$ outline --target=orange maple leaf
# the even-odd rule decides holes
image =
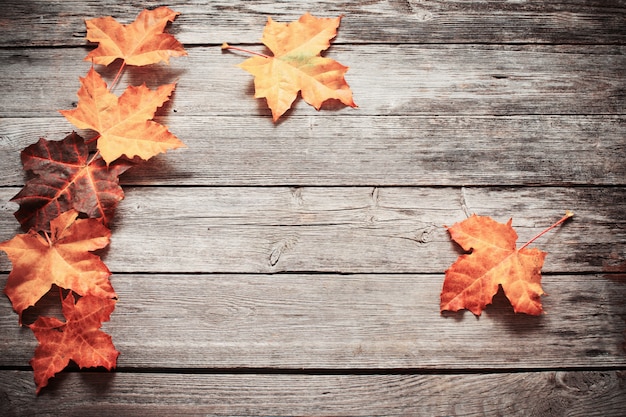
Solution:
[[[298,21],[290,23],[278,23],[269,18],[263,33],[262,42],[274,53],[273,57],[260,54],[256,54],[238,66],[254,75],[255,91],[255,98],[266,98],[275,121],[290,108],[300,90],[304,100],[319,110],[324,102],[329,99],[337,99],[347,106],[356,107],[352,97],[352,92],[345,80],[344,75],[349,68],[319,54],[330,46],[330,40],[335,37],[341,18],[317,18],[306,12]],[[242,49],[223,44],[223,49]]]
[[[457,311],[466,308],[476,315],[480,315],[485,306],[490,303],[501,285],[515,312],[537,315],[542,313],[540,296],[544,294],[541,285],[541,271],[546,253],[534,248],[525,248],[535,239],[573,215],[569,211],[563,218],[536,236],[520,248],[516,249],[517,234],[511,226],[512,220],[505,224],[499,223],[488,217],[472,215],[471,217],[448,228],[451,238],[455,241],[466,251],[472,250],[470,254],[461,255],[457,260],[446,272],[441,298],[441,311]]]
[[[123,59],[125,64],[137,66],[149,65],[163,61],[169,64],[169,57],[185,56],[187,53],[181,44],[171,35],[163,32],[168,22],[172,22],[180,13],[173,11],[166,7],[160,7],[153,10],[143,10],[138,16],[135,21],[128,25],[122,25],[110,16],[86,20],[87,34],[87,39],[92,42],[96,42],[100,45],[88,54],[85,60],[98,64],[107,65],[119,58]]]
[[[119,98],[108,90],[106,83],[92,67],[86,77],[81,79],[81,87],[78,92],[79,101],[76,109],[59,111],[73,124],[80,129],[90,129],[100,133],[97,146],[103,159],[109,164],[124,154],[130,158],[137,156],[145,160],[167,150],[185,146],[175,135],[168,131],[167,127],[151,120],[154,116],[156,110],[166,102],[174,89],[176,84],[161,85],[155,92],[151,90],[144,84],[138,87],[129,86]]]
[[[109,281],[110,271],[97,255],[89,252],[106,247],[109,243],[111,232],[97,219],[77,219],[78,211],[69,210],[50,222],[51,233],[43,236],[32,229],[28,233],[15,235],[11,240],[0,243],[0,249],[7,253],[13,267],[9,275],[4,291],[11,301],[14,309],[20,317],[24,310],[33,305],[48,292],[53,284],[66,289],[70,289],[80,295],[92,295],[105,298],[117,297]]]
[[[72,207],[92,218],[100,218],[107,224],[114,211],[117,204],[123,197],[123,191],[119,184],[118,176],[131,167],[131,163],[123,160],[116,161],[108,167],[102,158],[90,157],[88,148],[81,137],[74,132],[61,141],[49,141],[42,138],[22,151],[21,156],[24,169],[32,172],[37,176],[28,181],[23,189],[11,200],[20,204],[20,209],[14,214],[24,229],[34,228],[38,231],[49,231],[49,221]]]
[[[66,319],[65,323],[53,317],[39,317],[34,323],[29,326],[33,331],[39,343],[34,355],[30,362],[34,372],[34,377],[37,388],[37,393],[48,384],[48,380],[67,366],[72,359],[80,368],[89,367],[103,367],[109,370],[115,367],[119,353],[113,345],[111,336],[99,330],[103,321],[108,321],[115,306],[116,300],[91,296],[81,297],[76,303],[71,291],[62,302],[62,312]]]

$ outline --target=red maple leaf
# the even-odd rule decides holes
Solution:
[[[50,141],[43,139],[23,150],[21,156],[24,169],[32,172],[37,176],[28,181],[25,186],[12,200],[21,205],[15,215],[25,231],[31,228],[41,231],[50,231],[50,221],[69,209],[74,209],[92,218],[101,218],[106,225],[111,218],[118,202],[125,196],[117,178],[133,164],[123,160],[118,160],[108,166],[103,159],[90,154],[87,146],[79,135],[73,133],[60,141]]]
[[[62,312],[67,321],[63,322],[54,317],[39,317],[30,327],[34,333],[39,343],[34,355],[30,362],[34,372],[34,377],[37,388],[37,393],[48,384],[48,380],[67,366],[71,359],[81,368],[88,367],[103,367],[110,370],[116,366],[116,361],[119,353],[113,345],[111,336],[100,330],[102,322],[108,321],[117,301],[112,299],[89,296],[82,297],[76,303],[72,291],[62,302]]]
[[[42,235],[31,229],[28,233],[17,235],[10,240],[0,243],[0,249],[6,252],[13,266],[8,278],[4,291],[11,301],[14,309],[20,317],[24,310],[33,305],[50,290],[52,284],[71,290],[81,295],[92,295],[104,298],[115,298],[116,296],[109,280],[110,271],[97,255],[89,252],[108,246],[111,233],[98,219],[77,219],[78,213],[71,209],[50,222],[51,230],[50,237],[46,232]]]
[[[516,249],[517,234],[511,226],[512,220],[505,224],[499,223],[488,217],[472,215],[471,217],[448,228],[451,238],[465,250],[472,252],[460,256],[454,264],[447,270],[441,295],[441,311],[456,311],[467,308],[476,315],[480,315],[485,306],[490,303],[501,285],[515,312],[537,315],[543,313],[540,298],[544,293],[541,287],[541,271],[546,253],[534,248],[526,249],[528,245],[544,233],[571,217],[574,213],[568,212],[563,218],[536,236],[520,248]]]

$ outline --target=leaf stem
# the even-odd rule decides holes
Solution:
[[[523,249],[532,243],[537,239],[549,231],[562,223],[568,219],[574,216],[574,212],[567,210],[564,216],[559,220],[552,225],[547,228],[539,233],[531,239],[521,247],[517,250],[521,250]]]
[[[267,59],[272,58],[269,56],[264,54],[241,48],[229,45],[228,43],[223,43],[221,47],[223,51],[224,50],[228,50],[230,49],[239,51],[253,55],[259,56]]]
[[[43,232],[45,239],[46,239],[49,246],[50,247],[54,246],[53,245],[53,244],[50,237],[46,231]]]
[[[112,91],[119,80],[121,76],[124,69],[125,69],[126,63],[127,62],[123,61],[114,79],[109,87],[109,91],[111,92]]]

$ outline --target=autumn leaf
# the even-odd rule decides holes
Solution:
[[[78,92],[79,101],[76,109],[59,111],[73,124],[80,129],[90,129],[100,133],[97,146],[103,159],[109,164],[123,155],[132,158],[136,156],[146,160],[166,150],[186,146],[164,126],[152,120],[157,109],[167,101],[175,88],[175,84],[162,85],[152,92],[145,84],[138,87],[129,86],[119,98],[108,90],[105,82],[92,67],[86,77],[81,79],[81,87]]]
[[[541,271],[546,253],[534,248],[528,249],[529,244],[544,233],[571,217],[574,213],[568,212],[563,218],[535,237],[521,248],[516,249],[517,234],[511,226],[512,220],[505,224],[499,223],[488,217],[472,215],[471,217],[448,228],[451,238],[465,250],[472,253],[461,255],[446,272],[441,298],[441,311],[457,311],[466,308],[476,315],[480,315],[485,306],[490,303],[501,285],[515,312],[537,315],[542,313],[540,296],[544,294],[541,285]]]
[[[97,255],[89,252],[106,247],[109,243],[111,232],[97,219],[77,219],[78,211],[69,210],[50,222],[51,233],[43,235],[32,229],[28,233],[16,235],[10,240],[0,243],[0,250],[6,252],[13,267],[9,275],[4,292],[11,300],[14,309],[20,317],[24,310],[33,305],[50,290],[52,284],[71,290],[82,296],[91,295],[103,298],[115,298],[116,296],[109,280],[110,271]]]
[[[187,56],[187,54],[182,45],[171,35],[163,32],[168,22],[172,22],[180,13],[173,11],[166,7],[160,7],[153,10],[143,10],[138,16],[135,21],[128,25],[122,25],[110,16],[86,20],[87,38],[90,42],[95,42],[100,45],[88,54],[84,60],[97,64],[108,65],[116,59],[123,59],[126,65],[142,66],[157,63],[161,61],[169,63],[169,57]]]
[[[90,155],[87,145],[79,135],[73,133],[60,141],[49,141],[42,138],[35,144],[31,145],[22,151],[21,157],[24,169],[32,172],[37,176],[28,181],[25,186],[12,200],[18,203],[20,207],[15,216],[25,230],[33,228],[39,231],[49,231],[49,221],[72,208],[93,218],[102,218],[105,224],[109,222],[117,204],[125,196],[117,178],[132,165],[130,162],[119,160],[108,166],[101,158]]]
[[[336,99],[348,106],[357,107],[352,98],[352,93],[343,76],[349,68],[319,54],[330,46],[330,40],[335,37],[342,17],[332,18],[317,18],[307,13],[297,21],[290,23],[278,23],[269,18],[263,33],[262,42],[273,52],[274,56],[256,54],[238,66],[254,75],[255,91],[255,98],[265,98],[272,112],[274,122],[289,109],[300,91],[304,100],[319,110],[324,102],[329,99]],[[224,44],[223,49],[245,50]]]
[[[71,359],[81,368],[90,367],[103,367],[110,370],[116,366],[116,361],[119,353],[113,345],[111,336],[99,330],[103,322],[108,321],[117,301],[112,299],[87,296],[80,298],[76,303],[71,291],[62,302],[62,312],[66,319],[65,323],[53,317],[39,317],[30,327],[34,333],[39,343],[30,362],[34,372],[34,377],[37,388],[37,393],[48,384],[48,380],[67,366]]]

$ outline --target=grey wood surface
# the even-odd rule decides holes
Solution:
[[[165,415],[202,415],[231,416],[264,415],[405,416],[503,415],[510,416],[591,416],[622,417],[623,405],[623,376],[616,371],[596,372],[553,371],[509,374],[423,375],[357,375],[213,374],[209,375],[164,373],[150,373],[139,377],[124,372],[111,375],[99,373],[65,373],[53,382],[50,390],[54,394],[33,399],[27,393],[34,388],[29,372],[0,371],[0,390],[17,393],[6,401],[5,413],[8,417],[26,415],[56,416],[60,414],[70,416],[101,415],[103,410],[128,416]],[[169,389],[159,391],[158,409],[151,400],[157,388],[165,386]]]
[[[306,11],[325,17],[344,15],[339,42],[354,43],[508,43],[623,44],[625,37],[623,25],[626,14],[626,3],[622,0],[574,0],[546,3],[540,0],[519,1],[409,0],[328,0],[314,1],[268,0],[240,1],[172,0],[166,5],[182,13],[170,31],[184,44],[220,44],[224,41],[250,43],[257,42],[261,36],[257,28],[262,27],[271,15],[284,22],[295,20]],[[115,0],[50,1],[46,0],[4,0],[3,18],[7,28],[0,36],[0,46],[50,46],[83,45],[85,32],[84,19],[103,16],[103,10],[125,23],[131,22],[138,13],[133,7],[154,7],[164,5],[160,0],[143,0],[140,5],[121,3]],[[29,29],[36,24],[38,28],[34,33]]]
[[[111,335],[122,354],[118,360],[119,368],[144,369],[184,368],[190,370],[207,369],[270,368],[296,370],[365,370],[412,369],[463,372],[467,371],[593,368],[620,368],[626,365],[621,343],[623,328],[623,306],[626,300],[622,284],[603,275],[549,275],[543,278],[545,315],[540,317],[516,316],[502,292],[478,320],[470,312],[441,315],[437,308],[442,278],[439,274],[254,274],[133,274],[113,275],[112,282],[120,300],[111,318],[103,327]],[[37,343],[29,330],[20,329],[9,305],[2,305],[1,325],[6,351],[0,359],[0,366],[27,364]],[[47,314],[54,313],[59,293],[54,291],[40,307]]]
[[[600,115],[624,113],[623,69],[626,65],[625,45],[542,45],[456,44],[433,45],[413,44],[331,45],[326,55],[350,67],[345,77],[353,91],[357,109],[329,104],[326,112],[318,112],[300,99],[288,114],[296,116],[311,115],[313,119],[322,118],[423,115]],[[247,57],[242,54],[225,52],[217,46],[189,46],[189,56],[170,61],[170,66],[162,65],[127,69],[121,83],[139,84],[145,81],[152,89],[161,84],[178,81],[173,101],[166,106],[168,117],[174,120],[181,116],[199,115],[205,117],[214,115],[238,117],[253,115],[270,115],[264,102],[253,98],[253,84],[251,75],[235,66]],[[0,85],[5,93],[1,100],[0,117],[58,116],[58,110],[72,108],[76,103],[80,77],[84,76],[90,65],[82,60],[90,49],[83,46],[74,48],[25,48],[0,50],[6,73]],[[116,73],[119,64],[112,64],[103,74],[109,83]],[[289,129],[293,122],[285,117],[275,128]],[[264,51],[262,46],[251,45],[258,52]],[[114,92],[121,94],[119,86]]]
[[[443,271],[452,264],[460,252],[444,229],[472,214],[488,215],[503,223],[513,218],[520,245],[561,217],[568,208],[578,214],[573,220],[540,240],[536,245],[550,254],[543,271],[553,273],[580,272],[605,272],[622,261],[625,253],[626,227],[622,213],[626,212],[626,191],[621,187],[600,188],[512,187],[507,188],[391,187],[161,187],[125,187],[126,198],[120,203],[112,229],[112,243],[106,252],[106,263],[113,272],[241,272],[252,273],[301,272],[435,273]],[[11,214],[18,205],[10,203],[6,204],[0,224],[6,236],[18,232],[18,225]],[[6,202],[19,189],[7,188],[0,194]],[[0,261],[2,271],[11,268],[8,259],[3,256]]]
[[[29,361],[37,342],[29,329],[20,328],[7,298],[0,305],[0,410],[3,415],[391,415],[621,416],[626,408],[626,80],[626,1],[609,1],[236,1],[176,0],[166,4],[181,14],[169,29],[186,47],[190,56],[172,60],[170,65],[127,69],[115,93],[128,84],[177,82],[177,91],[156,117],[187,145],[130,170],[121,179],[126,195],[115,214],[111,246],[102,252],[120,301],[105,327],[121,354],[116,372],[97,372],[69,367],[36,397]],[[0,15],[0,241],[20,232],[11,200],[26,180],[18,152],[41,137],[60,141],[73,128],[57,111],[76,106],[78,79],[88,71],[84,19],[110,15],[127,24],[145,7],[165,5],[160,2],[5,0]],[[516,315],[501,291],[479,319],[468,312],[439,314],[439,296],[445,271],[461,252],[444,228],[475,213],[504,222],[512,218],[521,245],[570,209],[577,215],[533,244],[548,253],[543,271],[545,316]],[[252,76],[236,67],[246,56],[220,50],[222,41],[264,51],[259,42],[267,16],[287,23],[307,11],[325,17],[343,16],[338,36],[326,55],[350,67],[347,75],[358,109],[329,104],[318,112],[301,100],[275,125],[263,101],[254,99]],[[24,317],[32,321],[35,312],[59,315],[54,294]],[[4,286],[12,264],[0,252],[0,288]],[[120,66],[96,67],[109,83]]]
[[[125,173],[120,180],[126,185],[137,185],[234,186],[421,186],[536,185],[551,186],[574,185],[622,185],[626,176],[626,164],[616,155],[626,155],[625,119],[622,115],[530,116],[372,116],[347,115],[340,117],[320,113],[306,116],[292,115],[279,128],[267,123],[267,118],[254,115],[247,117],[221,116],[175,116],[161,119],[188,147],[159,156]],[[0,168],[5,175],[0,178],[0,185],[21,186],[24,181],[19,152],[42,136],[55,140],[64,138],[72,129],[68,122],[58,117],[0,118],[2,132]],[[93,137],[93,133],[81,132],[85,138]]]

